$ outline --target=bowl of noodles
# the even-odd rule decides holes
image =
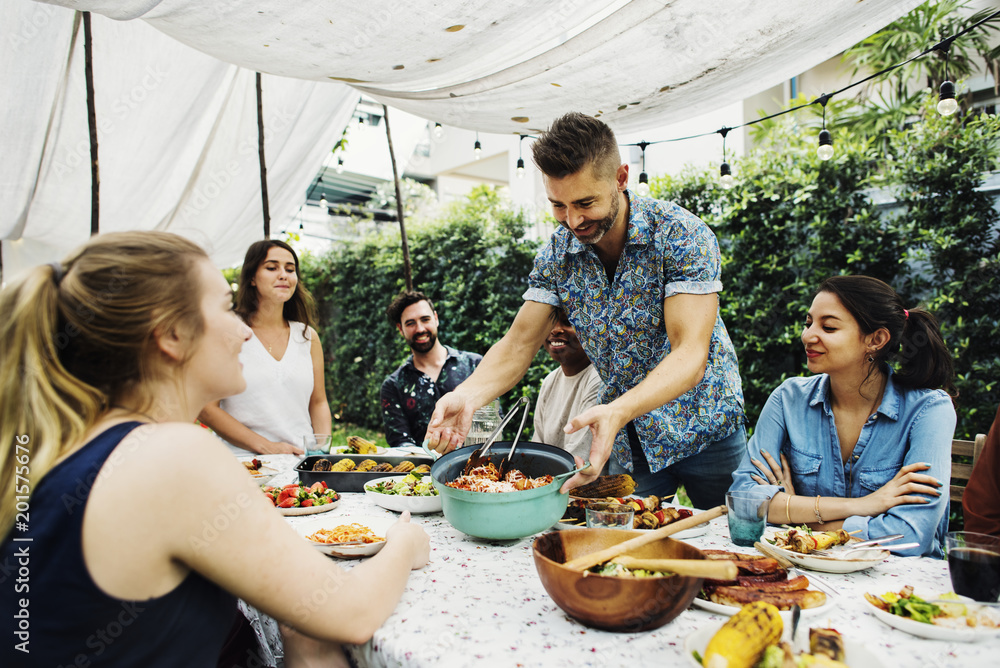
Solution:
[[[438,459],[431,468],[432,479],[439,492],[444,516],[455,528],[473,537],[497,540],[513,540],[533,535],[552,527],[562,516],[568,504],[568,494],[560,493],[559,489],[568,474],[577,468],[571,454],[559,448],[541,443],[526,442],[518,444],[503,480],[494,480],[491,472],[469,479],[462,474],[470,455],[480,446],[469,446],[452,451]],[[489,459],[494,471],[498,470],[512,443],[508,441],[494,443]]]
[[[351,559],[375,555],[385,544],[385,533],[395,520],[391,517],[363,516],[335,516],[315,519],[298,523],[294,527],[297,533],[319,551],[330,556],[347,559]]]

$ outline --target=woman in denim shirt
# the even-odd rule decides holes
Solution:
[[[917,542],[921,547],[900,551],[904,555],[942,556],[941,544],[948,524],[948,495],[939,489],[950,480],[952,439],[956,421],[953,403],[953,363],[934,316],[921,308],[906,310],[895,291],[880,280],[864,276],[835,276],[824,281],[813,299],[801,338],[813,376],[789,378],[772,393],[762,411],[739,468],[733,473],[732,491],[761,487],[772,495],[768,519],[772,523],[807,525],[818,530],[844,529],[861,538],[901,533],[903,542]]]

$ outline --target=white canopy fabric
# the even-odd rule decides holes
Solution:
[[[296,204],[346,123],[360,92],[398,109],[445,124],[487,132],[534,133],[570,109],[598,115],[620,133],[639,131],[683,120],[757,93],[828,59],[917,6],[921,0],[826,0],[822,3],[773,0],[564,0],[557,2],[470,0],[338,2],[334,0],[50,0],[51,5],[19,0],[0,0],[0,23],[7,33],[0,50],[1,125],[5,160],[0,165],[0,223],[5,277],[25,266],[57,258],[89,234],[89,164],[81,30],[76,10],[94,12],[95,86],[100,145],[102,230],[160,228],[187,234],[207,247],[220,265],[239,261],[247,244],[261,235],[253,71],[263,72],[268,180],[272,216],[286,215]]]

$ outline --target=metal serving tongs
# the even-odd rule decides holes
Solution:
[[[524,410],[518,430],[515,435],[509,452],[506,458],[500,464],[498,468],[501,479],[509,469],[515,449],[518,443],[519,439],[523,432],[529,411],[527,405],[529,400],[523,396],[511,411],[513,413],[523,406]]]
[[[503,429],[516,413],[521,406],[525,406],[525,412],[524,417],[526,418],[528,412],[526,407],[528,402],[527,397],[521,397],[516,405],[510,410],[497,427],[490,435],[482,446],[471,454],[463,470],[463,475],[469,475],[474,468],[485,465],[489,462],[488,453],[489,449],[497,439]],[[524,423],[524,418],[522,418],[521,428],[523,429]],[[514,445],[516,446],[517,438],[515,438]],[[511,453],[514,451],[512,446]]]

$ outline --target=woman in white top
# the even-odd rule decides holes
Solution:
[[[286,243],[275,240],[264,240],[253,243],[246,253],[235,300],[235,312],[252,328],[253,336],[243,347],[240,357],[247,386],[244,392],[210,404],[202,410],[199,419],[229,443],[231,450],[238,454],[304,453],[304,435],[331,433],[332,418],[325,391],[323,354],[319,337],[313,326],[313,299],[304,286],[299,284],[299,260],[293,249]]]

